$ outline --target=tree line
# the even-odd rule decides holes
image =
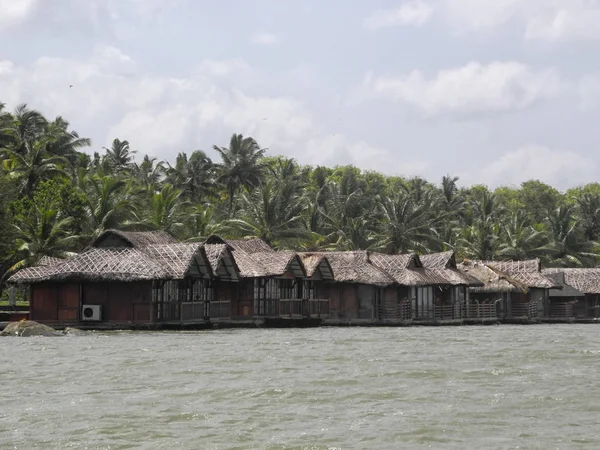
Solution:
[[[214,146],[216,161],[200,150],[179,153],[174,161],[161,161],[134,151],[127,140],[115,139],[109,147],[90,153],[91,141],[78,135],[61,116],[51,120],[22,104],[10,113],[0,102],[0,276],[35,263],[43,256],[63,257],[82,250],[95,237],[110,227],[125,230],[163,230],[183,241],[200,241],[213,233],[228,238],[259,237],[278,249],[317,250],[374,250],[389,253],[456,251],[459,258],[482,259],[510,259],[541,258],[546,266],[595,267],[600,253],[600,184],[594,183],[561,192],[537,180],[526,181],[519,187],[506,186],[492,190],[482,185],[458,187],[458,177],[445,176],[436,184],[419,177],[388,176],[350,166],[323,167],[299,165],[294,159],[269,155],[253,138],[234,133],[227,146]]]

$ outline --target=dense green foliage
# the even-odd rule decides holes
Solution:
[[[352,250],[369,249],[387,252],[428,252],[455,249],[460,258],[495,259],[516,259],[539,257],[549,266],[595,266],[600,252],[600,184],[591,184],[562,193],[540,181],[527,181],[519,187],[502,187],[492,191],[483,185],[459,189],[456,177],[446,176],[437,185],[420,178],[405,179],[345,166],[332,168],[303,166],[288,158],[267,156],[254,139],[234,134],[227,146],[213,146],[219,161],[212,161],[205,152],[179,153],[174,162],[161,162],[146,155],[137,158],[127,141],[115,139],[109,147],[91,156],[84,152],[92,143],[69,129],[69,124],[60,117],[52,121],[23,105],[10,114],[0,103],[0,255],[3,273],[34,263],[43,255],[61,256],[69,252],[81,251],[90,240],[107,228],[134,230],[165,230],[182,240],[201,240],[214,232],[227,237],[259,236],[275,247],[309,250],[326,249]]]

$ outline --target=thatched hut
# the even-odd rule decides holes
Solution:
[[[212,236],[206,241],[206,245],[225,245],[231,249],[231,253],[239,271],[240,282],[235,286],[231,286],[232,312],[232,317],[240,319],[248,319],[253,317],[272,318],[299,318],[310,314],[307,305],[309,294],[306,282],[308,278],[302,261],[298,253],[289,251],[276,251],[260,239],[225,240],[217,236]]]
[[[303,257],[308,258],[322,257],[326,258],[333,272],[333,280],[316,281],[318,296],[329,299],[329,315],[331,319],[340,321],[355,320],[370,320],[377,319],[381,313],[382,298],[386,297],[386,289],[393,286],[395,292],[395,283],[394,278],[370,262],[368,252],[364,251],[347,251],[345,252],[319,252],[305,253]]]
[[[80,322],[133,323],[179,322],[189,320],[205,320],[209,318],[209,306],[213,296],[210,281],[214,275],[203,244],[199,243],[182,244],[178,243],[164,243],[174,240],[163,233],[145,232],[127,233],[109,230],[96,239],[90,248],[81,253],[66,260],[59,261],[47,259],[35,266],[19,271],[9,279],[9,283],[30,285],[30,318],[42,322],[74,323]],[[186,313],[185,304],[192,301],[199,305],[191,317]]]
[[[392,255],[377,253],[371,253],[369,259],[374,265],[392,276],[398,285],[396,289],[398,298],[403,299],[410,299],[411,315],[413,320],[430,322],[452,320],[461,319],[461,303],[457,297],[444,295],[447,289],[452,285],[441,270],[434,270],[424,267],[421,259],[416,253]],[[384,304],[388,310],[394,300],[388,298]]]
[[[547,277],[551,279],[563,289],[551,289],[549,292],[550,304],[548,317],[553,318],[561,318],[596,319],[600,318],[600,268],[548,268],[541,271]]]
[[[470,318],[475,312],[475,316],[479,316],[478,311],[466,307],[468,304],[469,287],[482,287],[483,283],[475,277],[458,269],[456,261],[456,255],[454,251],[448,251],[419,256],[424,268],[438,275],[446,280],[446,285],[437,285],[442,312],[449,309],[449,305],[453,305],[453,312],[456,317],[458,309],[460,312],[461,318]]]
[[[495,310],[498,317],[504,319],[536,319],[544,314],[544,309],[548,302],[548,294],[550,289],[556,287],[555,283],[541,273],[541,263],[538,259],[523,261],[466,261],[458,266],[460,270],[479,279],[483,284],[483,286],[469,288],[470,296],[473,302],[479,305],[488,305]]]

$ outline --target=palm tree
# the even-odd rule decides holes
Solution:
[[[581,219],[581,223],[580,223],[585,239],[592,241],[600,240],[600,195],[597,195],[586,193],[577,199],[577,204],[579,208],[579,215]]]
[[[31,147],[28,142],[25,147],[26,151],[23,153],[7,149],[0,151],[4,156],[3,166],[10,178],[20,185],[20,192],[24,195],[31,196],[39,182],[58,176],[66,175],[62,167],[67,163],[66,159],[60,156],[47,156],[46,149],[39,143],[35,143]]]
[[[295,243],[309,234],[302,224],[302,213],[305,207],[304,199],[299,194],[294,182],[290,180],[282,180],[268,179],[258,187],[250,192],[241,194],[241,208],[239,212],[240,219],[231,219],[225,223],[234,235],[246,237],[257,237],[262,239],[270,245],[279,246],[289,243]]]
[[[113,170],[117,172],[121,172],[129,170],[133,162],[134,155],[136,151],[131,151],[129,142],[126,140],[122,141],[116,138],[113,141],[110,149],[105,147],[106,152],[105,159]]]
[[[215,208],[214,206],[209,206],[205,207],[201,205],[196,205],[190,208],[189,218],[186,222],[187,241],[202,241],[212,235],[219,234],[226,231],[224,223],[216,217]]]
[[[167,182],[171,184],[176,188],[181,190],[184,197],[189,201],[198,202],[205,196],[212,196],[214,193],[214,178],[213,180],[214,164],[204,152],[198,150],[193,152],[188,160],[187,154],[182,152],[177,155],[175,166],[171,166],[168,162],[168,169],[166,170]]]
[[[16,260],[8,270],[7,275],[21,268],[35,264],[43,256],[64,257],[68,254],[68,250],[73,249],[79,242],[80,236],[73,234],[72,223],[74,218],[63,215],[57,204],[41,205],[34,203],[26,217],[18,217],[14,226],[16,230],[15,254]]]
[[[580,220],[575,217],[575,208],[571,205],[559,207],[548,215],[547,220],[549,242],[545,248],[551,255],[548,261],[550,265],[564,267],[572,266],[589,267],[594,265],[599,256],[593,251],[598,244],[585,238],[580,226]]]
[[[77,132],[68,130],[69,123],[61,117],[57,117],[54,121],[48,124],[47,130],[45,138],[46,142],[46,151],[51,155],[60,156],[66,158],[69,162],[73,171],[75,170],[80,159],[80,151],[91,145],[91,140],[87,138],[81,138]]]
[[[265,154],[265,149],[261,149],[257,142],[252,137],[245,137],[241,134],[233,134],[230,140],[229,148],[223,147],[213,146],[214,150],[218,152],[221,158],[222,162],[216,165],[218,175],[217,180],[227,191],[229,202],[229,214],[230,218],[233,211],[234,199],[235,195],[243,188],[249,189],[256,186],[260,183],[263,169],[260,160]]]
[[[461,236],[458,241],[461,253],[470,258],[486,260],[491,260],[495,258],[500,237],[500,227],[497,219],[503,211],[497,204],[495,195],[484,189],[477,197],[472,198],[468,206],[468,210],[465,216],[465,223],[462,229]]]
[[[3,120],[5,122],[3,132],[4,147],[24,156],[32,146],[43,137],[46,132],[48,123],[41,113],[37,111],[29,109],[25,103],[17,106],[9,121],[6,115]]]
[[[161,230],[175,236],[179,235],[182,231],[184,227],[184,223],[188,213],[187,209],[188,203],[181,201],[181,191],[175,189],[170,185],[165,185],[160,192],[156,193],[152,196],[151,208],[149,212],[148,225],[154,229]]]
[[[438,210],[432,192],[418,192],[419,200],[408,192],[396,192],[390,196],[383,198],[378,204],[383,217],[379,227],[379,239],[376,246],[387,253],[428,252],[435,240],[435,224],[443,218],[441,214],[436,216],[431,212]]]
[[[147,155],[143,155],[145,156],[140,164],[135,163],[133,167],[133,173],[137,181],[140,182],[143,189],[148,192],[154,192],[158,187],[165,174],[165,169],[163,163],[161,162],[156,163],[156,158],[151,158]]]
[[[107,229],[114,228],[121,228],[124,226],[135,226],[138,222],[135,214],[136,210],[134,201],[126,190],[127,182],[111,177],[107,176],[105,177],[93,177],[88,180],[88,192],[86,192],[86,204],[89,221],[87,229],[88,237],[94,238]]]
[[[531,225],[529,219],[524,211],[519,210],[512,215],[507,223],[502,225],[500,241],[497,254],[501,259],[523,260],[544,255],[544,245],[546,240],[546,236],[544,232],[535,230]]]

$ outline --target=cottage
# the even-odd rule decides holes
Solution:
[[[381,317],[384,299],[390,296],[396,298],[397,292],[394,279],[390,275],[373,265],[369,260],[369,254],[365,251],[349,251],[345,252],[321,252],[304,254],[306,258],[317,256],[326,257],[333,272],[333,280],[315,282],[320,297],[329,298],[329,318],[336,323],[340,323],[352,321],[373,321]]]
[[[498,318],[508,320],[516,319],[521,320],[536,320],[544,314],[544,309],[548,299],[548,293],[551,288],[555,287],[555,283],[541,273],[541,262],[537,259],[524,261],[466,261],[458,266],[460,270],[479,279],[483,284],[483,286],[469,288],[470,303],[475,303],[480,309],[483,304],[491,310],[495,309]]]
[[[82,322],[102,322],[110,324],[153,324],[159,322],[177,322],[199,318],[186,316],[185,300],[197,301],[202,307],[202,320],[208,319],[207,308],[211,298],[210,282],[213,274],[203,243],[188,244],[172,243],[173,239],[163,233],[143,232],[132,233],[109,230],[96,239],[92,245],[82,253],[63,261],[41,260],[41,264],[19,271],[9,279],[9,283],[30,285],[30,318],[38,322],[72,324]]]
[[[206,241],[207,245],[227,245],[239,270],[240,282],[230,293],[232,300],[232,318],[237,319],[268,318],[287,318],[300,319],[311,315],[308,304],[308,299],[312,295],[308,278],[305,268],[299,254],[289,251],[276,251],[260,239],[225,240],[217,236],[212,236]]]
[[[370,259],[374,265],[392,276],[397,284],[398,297],[404,299],[410,299],[411,315],[413,322],[424,322],[453,321],[461,319],[461,311],[459,299],[453,295],[448,296],[444,295],[451,285],[442,270],[434,270],[424,267],[421,259],[416,253],[395,255],[372,253]]]
[[[483,283],[475,277],[458,269],[456,261],[456,255],[454,251],[447,251],[419,256],[423,267],[445,279],[446,284],[436,286],[439,291],[440,305],[436,312],[436,316],[449,317],[450,313],[455,318],[472,319],[474,318],[479,319],[484,317],[486,312],[484,308],[468,308],[469,287],[482,287]],[[495,319],[495,310],[493,316]]]
[[[596,319],[600,318],[600,269],[596,268],[548,268],[541,271],[547,277],[551,279],[563,289],[550,289],[549,294],[550,301],[548,313],[548,317],[552,319]]]

